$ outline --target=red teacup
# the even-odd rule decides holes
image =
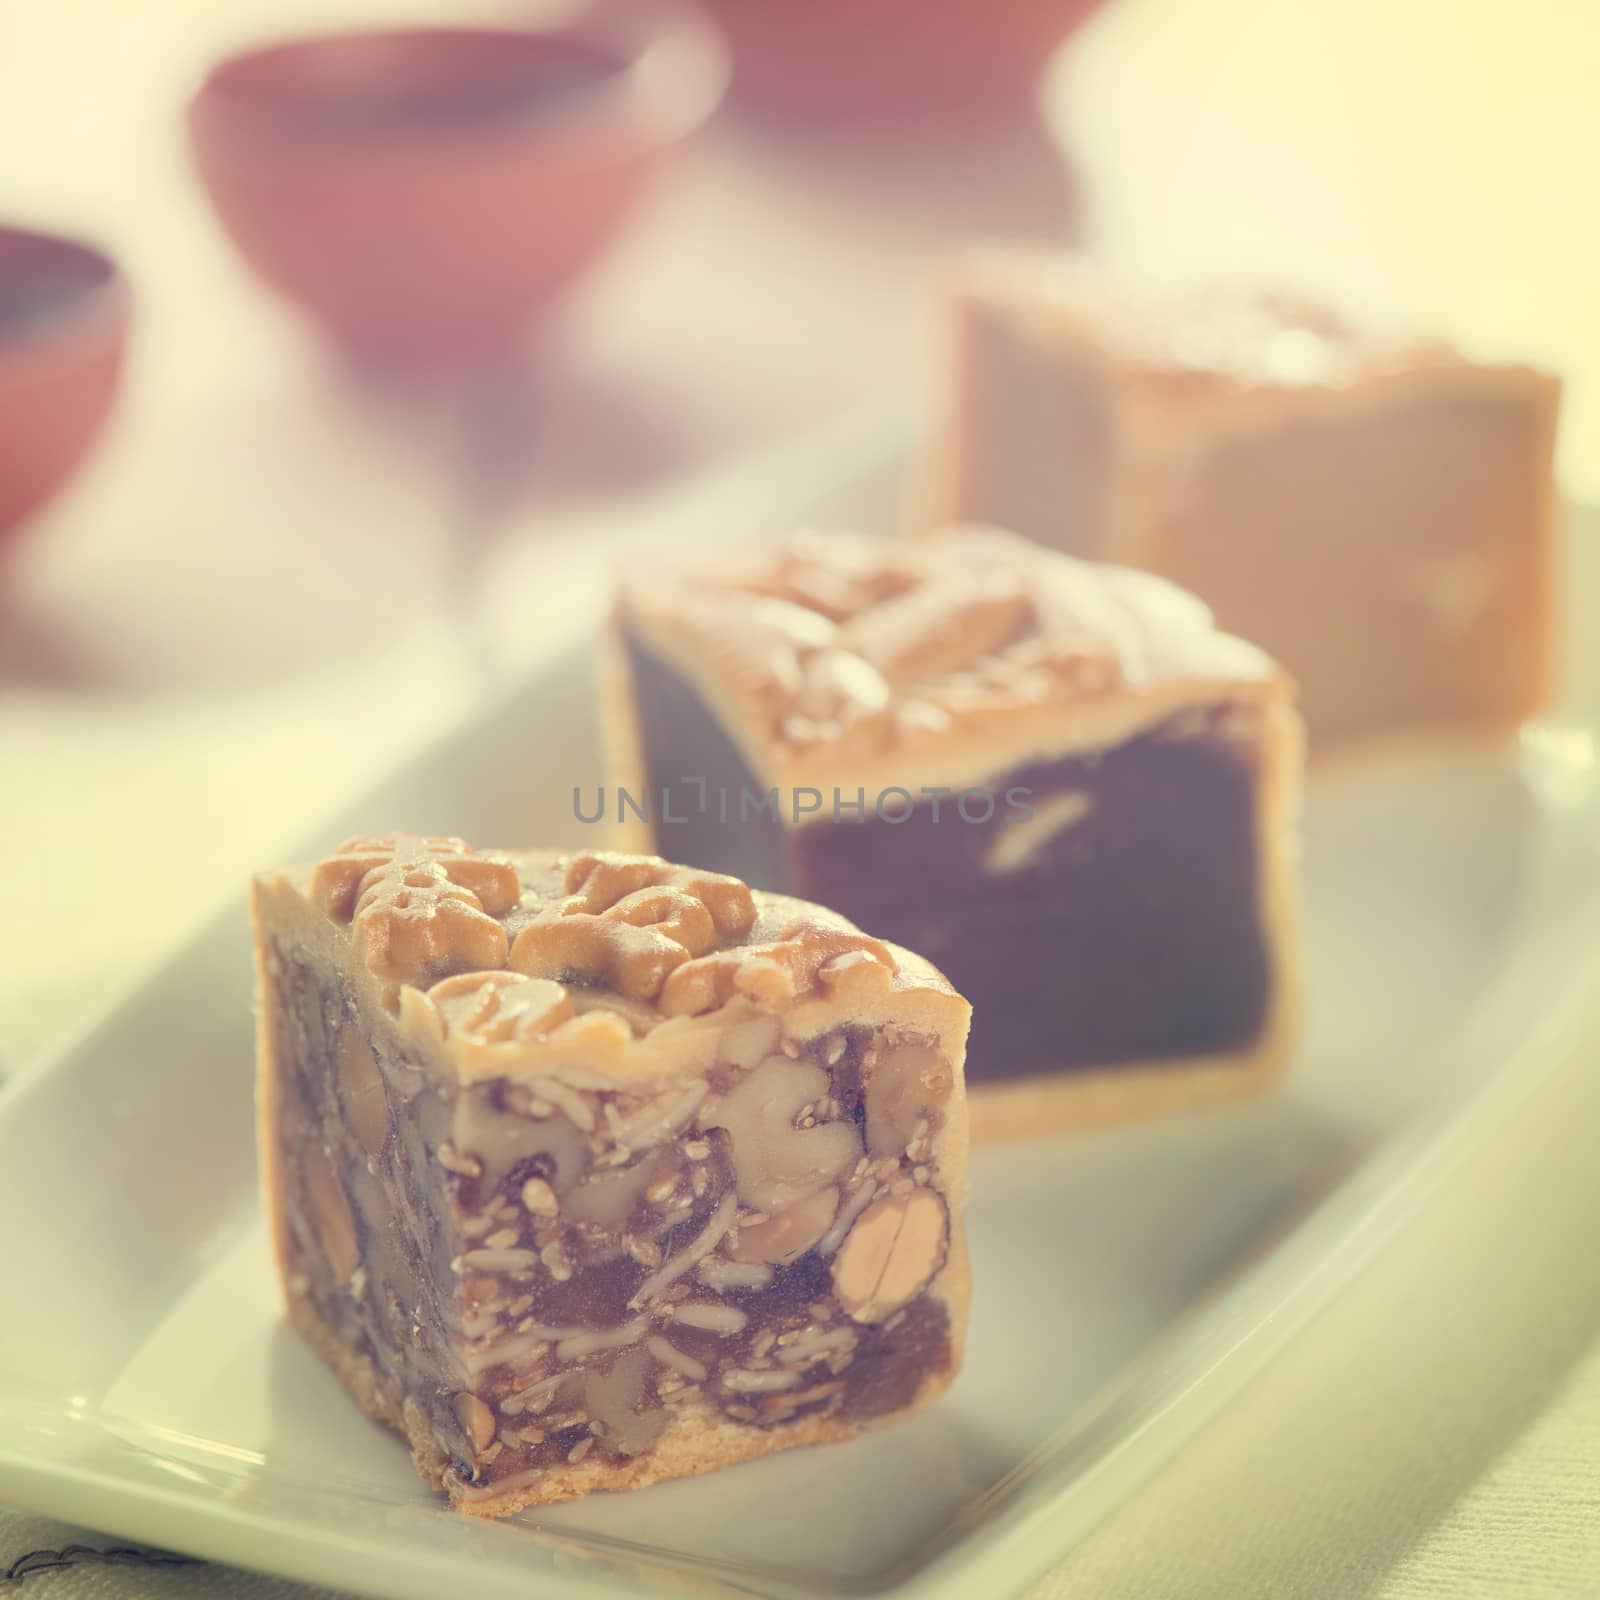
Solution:
[[[70,239],[0,226],[0,533],[14,526],[49,498],[71,475],[89,449],[110,408],[119,377],[129,317],[130,299],[126,281],[115,263],[101,251]]]
[[[409,354],[474,355],[494,350],[535,320],[609,242],[670,147],[710,114],[725,84],[725,52],[709,23],[671,0],[587,0],[550,31],[509,27],[409,27],[301,38],[233,55],[212,69],[190,104],[189,125],[198,169],[226,229],[260,276],[352,345]]]
[[[967,111],[1029,96],[1047,59],[1099,0],[703,0],[727,35],[734,61],[734,91],[742,103],[787,114],[844,115],[866,120]]]

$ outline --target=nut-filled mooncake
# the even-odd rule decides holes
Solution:
[[[481,854],[456,838],[356,838],[316,866],[258,875],[253,894],[259,989],[259,1128],[267,1212],[291,1318],[366,1411],[407,1438],[419,1471],[461,1510],[497,1517],[533,1505],[699,1473],[793,1446],[836,1441],[919,1408],[947,1387],[960,1365],[969,1294],[963,1219],[966,1149],[963,1059],[970,1007],[928,963],[819,908],[651,857],[541,851]]]

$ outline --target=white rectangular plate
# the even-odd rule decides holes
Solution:
[[[1342,1285],[1439,1176],[1557,1063],[1587,1021],[1589,913],[1600,878],[1592,737],[1578,718],[1530,729],[1518,753],[1468,755],[1319,782],[1307,818],[1309,1028],[1292,1078],[1270,1099],[1223,1112],[974,1156],[970,1224],[977,1285],[967,1369],[948,1398],[909,1424],[839,1448],[790,1453],[715,1476],[483,1524],[449,1516],[417,1482],[402,1446],[360,1417],[322,1366],[281,1323],[259,1231],[253,1174],[248,939],[242,896],[58,1060],[0,1097],[0,1240],[10,1314],[0,1321],[0,1500],[174,1548],[374,1594],[426,1597],[457,1591],[465,1571],[481,1600],[706,1592],[800,1597],[887,1592],[926,1599],[1015,1592],[1241,1386]],[[321,854],[347,834],[402,825],[491,844],[596,842],[573,817],[572,786],[598,783],[585,640],[606,602],[597,562],[586,563],[538,597],[539,660],[513,691],[322,828],[303,854]],[[685,501],[652,537],[745,536],[809,521],[892,528],[904,454],[878,437],[852,450],[812,450],[757,483]]]

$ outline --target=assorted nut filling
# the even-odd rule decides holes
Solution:
[[[732,1008],[711,1071],[631,1095],[582,1070],[444,1086],[361,1029],[340,986],[277,950],[274,961],[283,1073],[279,1123],[289,1227],[291,1292],[304,1294],[345,1345],[367,1358],[393,1408],[418,1407],[436,1438],[446,1480],[469,1492],[601,1456],[618,1462],[650,1451],[677,1409],[760,1428],[828,1414],[861,1421],[902,1408],[951,1360],[948,1313],[927,1291],[946,1260],[951,1225],[934,1155],[954,1077],[935,1040],[850,1025],[798,1042],[755,1000]],[[498,1005],[472,999],[467,977],[438,983],[437,1004],[461,1008],[457,1024],[488,1031],[518,1026],[509,1001],[544,1012],[555,996],[509,989]],[[625,1016],[641,1003],[569,983],[573,1011],[616,1005]]]
[[[281,949],[274,949],[267,965],[276,991],[273,1009],[281,1071],[276,1088],[278,1141],[283,1182],[288,1287],[291,1297],[307,1298],[353,1356],[370,1361],[378,1388],[394,1399],[438,1387],[436,1376],[448,1361],[449,1264],[453,1254],[448,1173],[428,1156],[431,1144],[448,1138],[449,1106],[419,1068],[377,1050],[355,1022],[353,1004],[336,978],[326,978]]]

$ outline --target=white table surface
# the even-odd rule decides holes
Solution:
[[[12,840],[0,974],[0,1071],[23,1067],[72,1022],[72,995],[132,971],[373,768],[458,713],[538,625],[539,574],[566,541],[647,508],[663,489],[831,416],[887,383],[912,384],[926,359],[924,286],[944,243],[967,232],[1085,232],[1106,257],[1152,280],[1236,273],[1323,285],[1358,306],[1422,316],[1547,360],[1573,375],[1563,463],[1569,485],[1600,494],[1600,323],[1591,159],[1600,145],[1595,9],[1585,0],[1526,0],[1516,9],[1450,0],[1118,0],[1063,60],[1048,101],[1068,159],[1027,123],[852,142],[837,132],[801,147],[730,122],[696,143],[538,356],[485,401],[447,392],[383,405],[344,378],[294,318],[259,296],[221,242],[183,167],[174,108],[195,64],[226,38],[335,13],[325,1],[0,1],[0,214],[70,227],[111,241],[136,279],[138,331],[123,404],[93,465],[15,548],[0,587],[0,835]],[[1600,1263],[1593,1248],[1600,1186],[1587,1155],[1600,1087],[1578,1070],[1326,1320],[1038,1591],[1038,1595],[1552,1595],[1600,1593]],[[28,1580],[43,1593],[217,1594],[215,1570],[91,1568]],[[0,1515],[0,1564],[72,1533]],[[339,0],[339,13],[394,15],[421,5]],[[227,1592],[280,1592],[229,1574]]]

